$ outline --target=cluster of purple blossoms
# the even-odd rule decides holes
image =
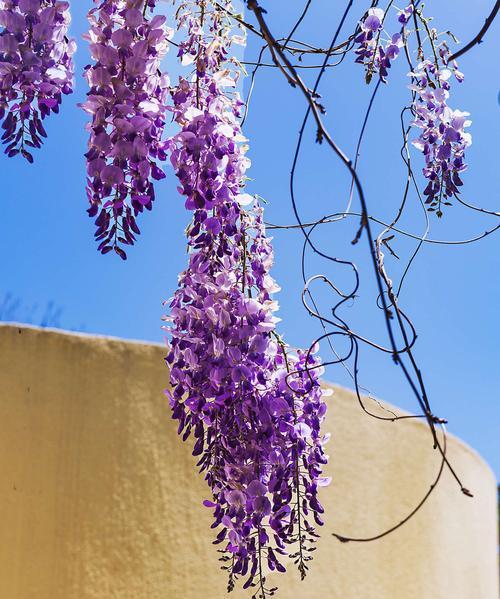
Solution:
[[[75,42],[67,37],[70,21],[69,2],[56,0],[1,0],[0,5],[0,121],[3,129],[2,142],[6,145],[5,153],[10,157],[20,154],[31,163],[34,159],[29,149],[42,147],[42,138],[47,136],[42,120],[53,112],[58,114],[62,96],[73,92],[73,57],[76,47]]]
[[[186,208],[194,214],[188,231],[189,265],[179,278],[179,287],[169,304],[168,329],[170,340],[166,362],[170,369],[171,391],[166,392],[183,441],[193,436],[193,450],[213,496],[203,503],[214,510],[213,528],[219,528],[215,543],[221,545],[223,567],[229,574],[228,591],[233,589],[238,578],[244,577],[244,588],[257,587],[254,597],[273,595],[275,590],[267,588],[263,570],[285,571],[279,556],[289,555],[305,577],[316,535],[314,523],[322,525],[318,488],[330,482],[321,473],[327,458],[322,447],[327,440],[319,431],[327,409],[318,379],[323,369],[311,352],[291,352],[275,330],[277,304],[272,296],[279,289],[270,274],[273,258],[272,246],[265,233],[262,209],[249,194],[244,193],[245,173],[250,165],[239,123],[241,103],[234,89],[238,73],[227,57],[233,37],[222,12],[214,5],[204,5],[200,15],[189,5],[179,12],[179,23],[187,28],[186,40],[178,46],[182,65],[195,64],[192,78],[182,78],[172,92],[174,118],[181,130],[169,142],[170,157],[179,181],[179,190],[186,198]]]
[[[396,33],[389,39],[385,41],[381,39],[385,17],[385,12],[379,8],[370,8],[365,19],[360,24],[361,31],[354,41],[359,45],[355,52],[357,63],[365,65],[366,71],[366,82],[370,83],[374,73],[377,72],[384,83],[388,75],[388,70],[391,66],[392,62],[397,58],[404,44],[402,32]],[[398,21],[404,27],[413,13],[413,7],[410,5],[398,13]]]
[[[376,64],[378,53],[379,38],[383,28],[383,22],[385,15],[384,11],[379,8],[370,8],[365,19],[360,24],[361,31],[355,39],[355,43],[360,44],[355,51],[357,63],[365,65],[366,69],[366,82],[370,82],[376,69]]]
[[[87,194],[90,205],[89,215],[96,218],[98,249],[104,254],[114,250],[122,259],[126,259],[126,253],[122,246],[133,245],[139,230],[135,219],[144,209],[151,210],[155,195],[153,180],[163,179],[166,175],[157,163],[167,160],[162,137],[164,131],[169,84],[168,77],[160,72],[160,62],[167,51],[172,30],[165,27],[165,16],[146,16],[155,8],[156,0],[94,0],[98,5],[89,12],[90,30],[87,36],[94,65],[86,67],[86,76],[90,89],[83,107],[93,118],[88,127],[90,134],[87,157]]]
[[[410,88],[414,93],[412,108],[414,119],[411,124],[421,130],[419,137],[412,144],[424,153],[425,160],[424,175],[428,182],[424,192],[429,211],[435,211],[438,217],[442,216],[442,206],[451,204],[449,199],[458,193],[462,182],[460,175],[467,167],[464,157],[466,148],[472,143],[472,137],[465,130],[471,123],[468,113],[450,109],[447,104],[450,87],[449,80],[453,74],[458,82],[462,82],[464,78],[455,61],[449,62],[450,52],[446,42],[437,43],[437,36],[428,35],[434,56],[434,61],[425,59],[423,49],[419,46],[420,63],[415,71],[408,74],[413,79]],[[385,82],[392,62],[399,54],[406,41],[407,36],[405,28],[412,16],[418,15],[423,22],[425,20],[420,13],[415,13],[413,3],[398,12],[398,20],[401,30],[384,43],[381,39],[386,14],[381,8],[370,8],[360,26],[361,31],[355,40],[359,45],[356,51],[356,62],[366,65],[366,83],[371,81],[373,74],[377,72],[381,80]],[[438,55],[443,66],[438,64]]]
[[[442,205],[450,205],[449,199],[459,192],[459,187],[463,184],[460,175],[467,167],[464,157],[466,148],[472,144],[472,136],[464,130],[472,123],[468,118],[469,113],[451,109],[447,104],[450,86],[449,82],[453,72],[447,67],[438,68],[434,62],[427,60],[420,62],[415,72],[409,74],[412,78],[411,90],[415,92],[415,101],[412,108],[414,115],[413,125],[422,131],[412,145],[423,152],[425,159],[424,175],[428,181],[424,194],[430,211],[435,211],[438,217],[442,216]],[[459,82],[463,80],[463,76],[453,64],[454,75]]]

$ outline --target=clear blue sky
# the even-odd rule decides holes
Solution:
[[[49,139],[33,165],[0,157],[2,177],[0,243],[3,253],[0,302],[10,293],[11,302],[19,304],[2,317],[24,322],[40,322],[50,301],[60,313],[56,320],[62,328],[161,342],[162,300],[168,298],[175,288],[177,274],[187,264],[182,236],[188,218],[171,172],[158,186],[156,207],[141,222],[142,235],[125,264],[114,255],[98,256],[93,239],[93,225],[86,215],[85,180],[86,115],[75,105],[84,99],[85,83],[80,74],[89,57],[81,37],[86,27],[85,11],[90,2],[73,2],[73,34],[79,41],[76,94],[65,101],[61,115],[47,122]],[[400,300],[420,332],[416,351],[436,414],[449,418],[449,429],[477,449],[499,473],[499,405],[500,361],[498,313],[499,298],[500,234],[467,246],[425,246],[414,264]],[[272,68],[260,72],[245,130],[251,144],[251,190],[267,199],[267,221],[293,223],[287,178],[305,102]],[[474,142],[467,155],[470,167],[465,175],[464,200],[499,210],[498,177],[498,59],[494,41],[499,32],[498,23],[488,33],[485,42],[460,60],[466,83],[454,88],[452,106],[472,112]],[[400,140],[399,111],[407,99],[405,68],[401,59],[390,73],[390,83],[379,94],[367,132],[359,169],[367,195],[370,212],[383,218],[394,214],[406,176],[399,155]],[[301,214],[305,220],[342,209],[350,185],[345,173],[326,148],[315,145],[312,127],[307,133],[297,187]],[[348,57],[342,65],[326,74],[322,89],[328,110],[327,125],[348,154],[353,155],[362,117],[371,91],[363,82],[363,70]],[[322,332],[318,324],[309,317],[301,305],[300,232],[275,232],[276,263],[274,274],[284,290],[279,294],[283,333],[290,344],[306,346]],[[363,282],[357,303],[343,312],[354,328],[365,335],[386,342],[380,312],[374,307],[372,278],[367,259],[366,239],[353,249],[350,242],[359,222],[353,221],[322,227],[316,241],[338,257],[353,256],[361,270]],[[360,364],[360,382],[378,396],[414,412],[417,408],[400,374],[390,360],[364,348]],[[446,0],[428,0],[425,12],[435,15],[438,30],[451,29],[464,43],[478,31],[494,0],[477,0],[472,4]],[[496,223],[491,219],[453,206],[441,222],[432,221],[431,238],[460,239],[475,236]],[[318,45],[328,45],[340,13],[331,1],[317,0],[297,36]],[[271,25],[278,35],[286,35],[302,4],[282,0],[265,1]],[[315,259],[308,259],[309,274],[325,272],[341,286],[349,283],[344,274]],[[417,233],[423,230],[422,215],[412,194],[411,207],[403,222],[406,229]],[[328,370],[327,379],[350,387],[352,382],[340,366]],[[414,242],[398,241],[394,247],[403,262],[415,246]],[[401,272],[401,263],[387,256],[387,265],[396,281]],[[250,36],[246,59],[256,59],[259,41]],[[350,24],[360,17],[368,2],[356,0]],[[331,297],[319,288],[320,305],[327,310]],[[175,61],[174,52],[167,58],[167,66]],[[326,359],[331,358],[326,347],[322,348]],[[302,71],[312,81],[312,71]]]

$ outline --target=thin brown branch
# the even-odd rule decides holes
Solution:
[[[491,26],[500,8],[500,0],[496,0],[495,5],[492,11],[488,17],[487,17],[483,26],[477,35],[467,44],[462,48],[453,54],[449,59],[449,61],[455,60],[483,41],[483,37]]]

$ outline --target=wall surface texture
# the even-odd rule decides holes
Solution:
[[[209,525],[211,512],[201,505],[208,494],[188,449],[178,438],[162,391],[168,378],[160,346],[11,326],[0,326],[0,599],[219,599],[226,596],[224,574],[220,571]],[[322,495],[328,518],[308,579],[302,584],[293,569],[278,578],[281,599],[498,599],[496,536],[496,485],[491,471],[476,453],[453,437],[448,442],[449,458],[475,498],[463,496],[447,470],[423,510],[403,528],[375,543],[341,543],[329,534],[333,531],[352,536],[373,536],[401,520],[427,492],[440,465],[426,426],[421,421],[379,422],[364,415],[352,393],[335,387],[326,428],[333,433],[330,445],[332,484]],[[249,593],[234,592],[234,598],[249,597]]]

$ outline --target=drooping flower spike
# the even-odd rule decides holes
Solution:
[[[121,258],[127,259],[123,246],[133,245],[139,230],[136,219],[144,209],[151,210],[155,197],[154,181],[166,177],[159,164],[166,159],[163,137],[169,84],[169,78],[160,71],[160,63],[168,49],[172,31],[165,26],[165,16],[151,16],[157,0],[94,0],[96,6],[89,13],[90,30],[87,36],[94,64],[87,67],[85,75],[90,87],[83,109],[93,117],[88,127],[90,135],[87,157],[89,215],[96,218],[98,249],[104,254],[114,250]]]
[[[407,75],[411,78],[410,90],[415,94],[412,109],[414,118],[411,124],[419,130],[419,136],[411,143],[424,154],[425,164],[422,172],[428,183],[423,192],[428,210],[435,213],[440,218],[443,214],[443,207],[451,204],[452,197],[458,195],[463,184],[461,176],[466,169],[465,152],[472,142],[472,135],[465,130],[471,125],[470,113],[450,108],[449,103],[452,79],[459,83],[463,82],[464,76],[459,70],[456,61],[449,61],[450,52],[446,41],[441,39],[436,30],[429,29],[428,21],[419,10],[416,14],[426,30],[431,58],[426,58],[420,43],[418,53],[422,59],[414,70]]]
[[[320,428],[326,409],[318,379],[322,371],[318,359],[303,352],[293,353],[276,333],[276,303],[271,295],[279,289],[269,273],[273,259],[272,246],[264,231],[262,208],[244,190],[248,161],[245,141],[239,126],[241,102],[234,89],[239,72],[229,52],[235,37],[222,11],[209,1],[199,6],[191,2],[182,4],[178,11],[179,25],[185,28],[186,36],[179,46],[181,63],[195,70],[173,89],[174,117],[181,130],[169,142],[171,159],[193,220],[188,230],[189,266],[179,277],[179,287],[169,305],[169,350],[166,360],[170,370],[172,391],[168,393],[172,410],[184,440],[194,436],[194,451],[213,496],[204,503],[214,510],[214,527],[219,529],[215,543],[221,546],[223,567],[229,574],[228,590],[232,590],[238,577],[244,577],[244,588],[255,588],[255,598],[274,594],[265,581],[265,570],[285,571],[280,556],[291,556],[304,577],[316,534],[313,523],[321,524],[322,507],[317,498],[318,487],[329,482],[320,475],[326,459]]]
[[[5,152],[10,158],[20,154],[31,163],[33,159],[32,149],[39,148],[47,134],[42,121],[52,113],[58,113],[64,96],[73,92],[73,57],[76,47],[75,41],[67,38],[70,21],[69,2],[57,0],[0,0],[0,120],[3,129],[2,142],[6,145]]]
[[[383,30],[386,14],[381,8],[370,8],[365,19],[360,24],[361,31],[354,41],[359,45],[355,52],[357,57],[356,62],[364,65],[366,70],[365,80],[369,84],[376,72],[384,83],[388,75],[388,70],[391,66],[393,61],[397,58],[404,43],[402,32],[395,32],[389,39],[383,40]],[[399,12],[399,23],[404,26],[408,22],[413,10],[411,5]]]
[[[438,217],[442,217],[442,206],[450,203],[449,201],[454,195],[459,193],[459,187],[463,185],[460,174],[468,168],[465,162],[465,150],[472,144],[472,136],[464,130],[470,126],[469,113],[451,109],[447,103],[450,95],[449,91],[450,87],[449,80],[452,76],[452,71],[445,67],[437,69],[434,62],[427,60],[419,64],[415,72],[409,74],[414,82],[409,86],[415,93],[416,98],[413,106],[414,118],[412,125],[420,130],[420,135],[411,143],[425,155],[424,177],[429,181],[423,193],[430,211],[435,211]],[[461,73],[456,74],[457,81],[461,81]]]

